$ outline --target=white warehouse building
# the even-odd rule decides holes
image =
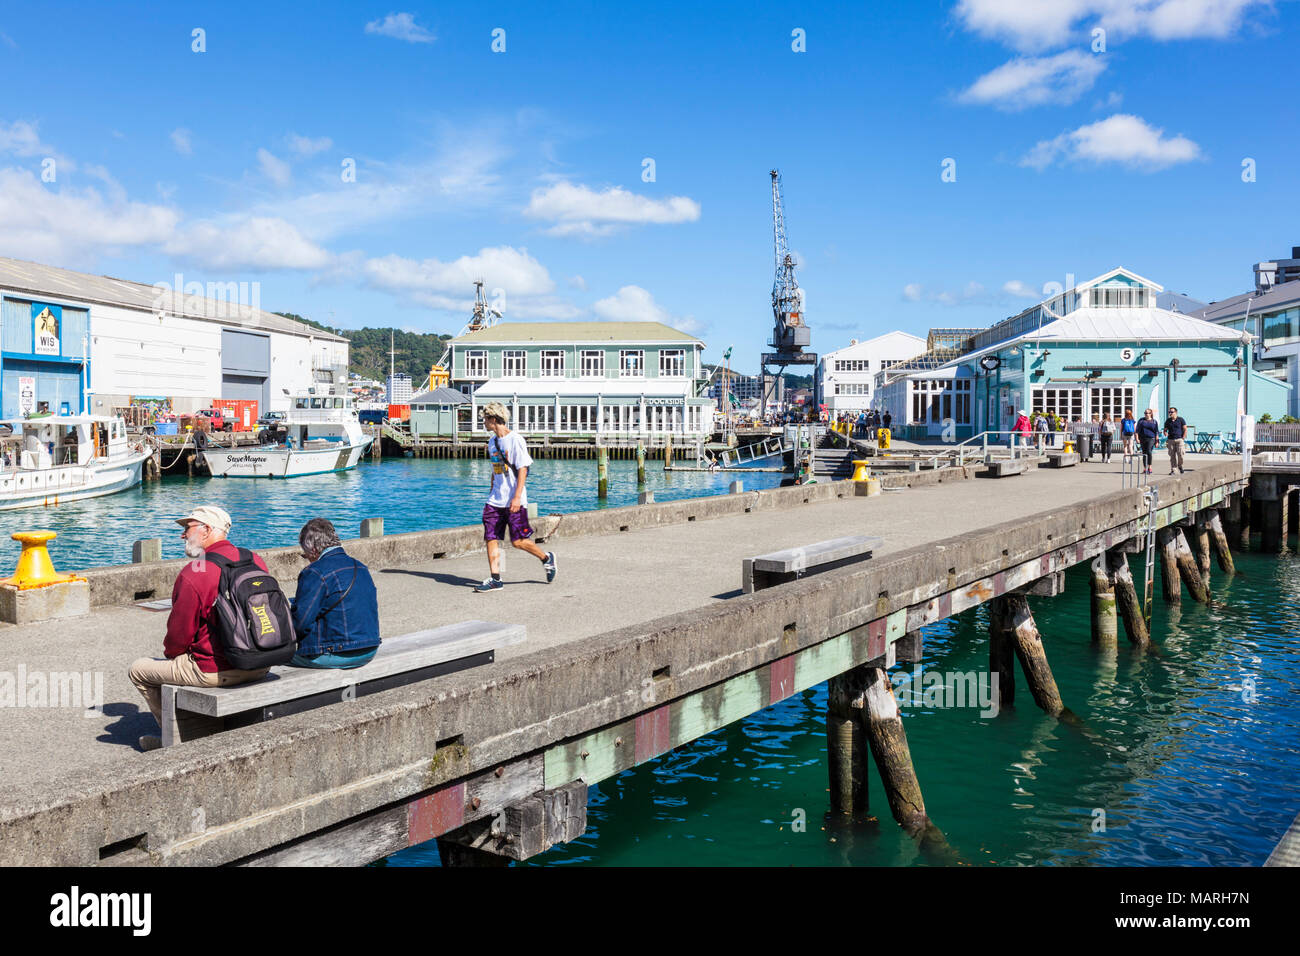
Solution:
[[[893,331],[862,342],[854,340],[846,347],[824,354],[816,366],[814,381],[815,400],[833,414],[845,411],[857,411],[872,408],[877,373],[909,359],[925,349],[926,340],[902,331]]]
[[[185,283],[179,275],[155,286],[0,257],[0,418],[18,418],[44,407],[51,412],[107,414],[115,407],[149,403],[182,415],[208,406],[216,399],[256,400],[259,412],[288,408],[288,392],[300,391],[348,366],[348,340],[258,308],[256,284],[250,297],[248,284]]]

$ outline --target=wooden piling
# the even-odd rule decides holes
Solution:
[[[863,666],[859,669],[865,671],[865,718],[862,725],[894,818],[905,830],[914,835],[924,832],[930,826],[892,686],[884,668]]]
[[[1221,529],[1226,536],[1229,542],[1236,542],[1239,536],[1240,508],[1240,494],[1228,495],[1224,503],[1226,507],[1219,510]]]
[[[1258,521],[1261,550],[1267,553],[1278,553],[1282,550],[1283,530],[1282,499],[1280,497],[1271,499],[1253,499],[1252,504],[1252,519],[1258,514]]]
[[[646,454],[644,444],[638,441],[636,448],[637,478],[638,489],[643,489],[646,484],[646,470],[645,466]]]
[[[673,462],[673,444],[671,434],[665,438],[664,453],[664,471],[672,470]]]
[[[1235,574],[1235,567],[1229,544],[1229,539],[1223,527],[1219,511],[1212,511],[1207,521],[1207,526],[1217,559],[1221,571],[1230,577]]]
[[[1173,527],[1157,529],[1157,549],[1160,553],[1161,580],[1164,599],[1168,605],[1181,605],[1181,589],[1179,585],[1178,550]]]
[[[1300,489],[1288,489],[1286,497],[1287,509],[1286,534],[1291,535],[1300,534]]]
[[[1184,529],[1180,526],[1175,529],[1173,537],[1176,548],[1176,560],[1179,574],[1183,583],[1194,600],[1200,603],[1206,603],[1208,599],[1208,591],[1202,580],[1200,567],[1188,541]]]
[[[1046,654],[1026,597],[1013,592],[994,599],[1001,602],[1004,625],[1009,631],[1013,639],[1015,651],[1031,693],[1039,707],[1051,716],[1060,717],[1066,710],[1047,660]]]
[[[597,462],[598,484],[598,499],[603,500],[607,499],[608,486],[608,454],[607,449],[601,447],[598,452]]]
[[[828,686],[827,732],[828,765],[831,811],[846,815],[864,817],[868,812],[867,750],[863,719],[865,704],[865,672],[859,667],[830,679]]]
[[[1252,513],[1252,503],[1246,494],[1243,492],[1238,494],[1239,508],[1239,517],[1237,541],[1239,550],[1249,550],[1250,544]]]
[[[1127,559],[1127,554],[1121,549],[1113,549],[1107,553],[1107,566],[1113,585],[1119,617],[1123,620],[1126,633],[1131,644],[1137,648],[1146,648],[1150,642],[1149,630],[1143,612],[1143,603],[1137,592]]]
[[[1117,646],[1118,628],[1116,591],[1108,570],[1105,555],[1100,555],[1091,562],[1091,639],[1093,646],[1103,650],[1114,650]]]
[[[1203,587],[1208,597],[1211,584],[1211,549],[1210,534],[1207,522],[1208,518],[1203,512],[1198,514],[1194,530],[1195,534],[1195,551],[1197,563]]]
[[[1014,640],[1006,615],[1005,604],[996,598],[989,606],[990,619],[989,626],[989,675],[996,675],[1000,708],[1012,705],[1015,697]]]

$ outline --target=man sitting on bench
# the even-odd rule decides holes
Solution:
[[[366,664],[375,656],[380,644],[376,587],[370,573],[363,563],[347,555],[331,522],[323,518],[312,518],[300,531],[300,545],[303,556],[311,563],[300,572],[293,602],[294,628],[299,641],[298,651],[290,662],[292,666],[318,668],[354,668]]]
[[[217,594],[221,573],[217,563],[204,560],[208,553],[215,553],[232,560],[238,559],[238,548],[226,539],[231,523],[230,515],[218,506],[199,506],[184,518],[176,519],[183,529],[182,536],[186,555],[192,559],[180,571],[173,587],[172,602],[163,649],[166,660],[140,658],[129,668],[129,678],[144,698],[154,717],[161,723],[161,684],[203,687],[228,686],[260,679],[268,673],[268,669],[240,670],[231,666],[209,636],[209,620]],[[141,750],[152,750],[162,746],[158,735],[146,735],[138,738]],[[267,568],[259,555],[254,560],[263,571]]]

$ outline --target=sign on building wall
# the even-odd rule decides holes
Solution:
[[[35,354],[60,355],[60,337],[62,321],[62,307],[33,302],[31,308],[34,325],[34,350]]]
[[[26,417],[34,412],[36,406],[35,401],[36,381],[35,377],[19,377],[18,400],[18,410],[20,415]]]

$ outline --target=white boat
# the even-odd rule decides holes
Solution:
[[[362,430],[351,394],[342,386],[321,385],[292,397],[286,421],[275,428],[278,441],[253,447],[226,449],[209,447],[202,450],[211,475],[215,477],[248,477],[287,478],[348,470],[355,467],[371,446],[373,439]]]
[[[0,422],[13,430],[0,441],[0,511],[39,506],[50,507],[73,501],[110,494],[132,488],[141,482],[142,463],[152,454],[152,449],[128,438],[125,423],[120,416],[52,415]]]

